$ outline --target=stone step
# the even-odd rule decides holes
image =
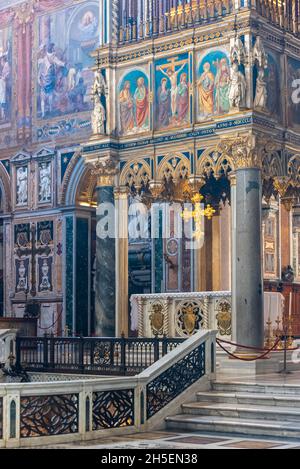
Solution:
[[[207,392],[198,392],[196,396],[198,402],[205,402],[231,404],[242,404],[270,406],[274,406],[300,408],[300,397],[293,396],[279,395],[271,395],[260,393],[257,394],[232,392],[224,392],[211,391]]]
[[[234,418],[246,420],[250,419],[261,420],[268,420],[284,422],[286,421],[297,422],[300,426],[300,409],[295,409],[292,407],[285,407],[250,405],[231,404],[204,402],[195,402],[197,403],[184,404],[182,407],[183,413],[189,415],[214,416]]]
[[[235,418],[207,416],[202,416],[181,414],[166,418],[166,423],[167,429],[178,431],[200,431],[212,433],[216,432],[239,435],[263,436],[287,438],[294,438],[300,441],[300,423],[289,421],[268,420],[268,421],[253,419],[242,420]]]
[[[300,397],[300,385],[275,384],[269,383],[271,384],[248,383],[241,381],[242,382],[235,381],[237,382],[215,382],[213,385],[213,391],[223,392],[230,393],[238,393],[263,394],[281,396],[296,396]]]

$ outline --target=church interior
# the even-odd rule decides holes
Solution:
[[[137,448],[143,432],[150,448],[228,447],[249,449],[300,447],[300,364],[297,350],[300,338],[300,0],[0,0],[0,448],[47,446],[107,438],[112,447]],[[7,379],[16,388],[6,388]],[[197,432],[192,443],[189,432]]]

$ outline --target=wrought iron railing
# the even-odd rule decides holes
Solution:
[[[16,358],[17,366],[21,366],[25,371],[44,372],[114,375],[134,375],[143,371],[182,343],[183,339],[156,338],[150,339],[124,338],[67,338],[45,337],[38,338],[16,337]]]
[[[30,447],[49,444],[52,437],[55,443],[62,443],[100,439],[104,432],[119,430],[124,435],[141,431],[150,431],[162,423],[166,417],[175,411],[196,392],[207,388],[215,378],[216,344],[216,333],[212,331],[201,331],[178,346],[178,341],[155,340],[155,346],[162,352],[175,346],[174,350],[136,376],[103,378],[87,376],[83,377],[52,374],[33,374],[31,383],[12,382],[8,385],[0,383],[0,447]],[[33,340],[20,338],[18,349],[22,357],[25,348],[31,347],[32,358],[36,357],[37,341],[47,342],[46,347],[59,343],[62,339],[47,338]],[[113,342],[121,339],[92,339],[93,342]],[[77,341],[84,343],[85,339],[63,339],[73,344]],[[141,342],[134,339],[122,339],[127,344]]]

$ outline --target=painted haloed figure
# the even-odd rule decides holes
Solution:
[[[54,94],[57,83],[58,70],[65,67],[65,63],[58,59],[56,55],[55,48],[55,44],[51,43],[48,47],[46,52],[44,56],[38,60],[38,80],[41,90],[41,96],[40,94],[42,116],[44,119],[46,112],[46,106],[48,103],[49,111],[50,115],[54,107],[53,106]]]
[[[123,88],[120,93],[119,97],[120,115],[121,131],[122,135],[126,135],[126,134],[134,129],[134,100],[131,91],[131,86],[129,81],[126,81]]]
[[[158,126],[161,127],[165,127],[169,126],[170,122],[171,112],[171,98],[170,91],[167,87],[167,79],[163,78],[161,82],[161,85],[158,91]]]

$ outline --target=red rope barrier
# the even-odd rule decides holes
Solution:
[[[222,343],[234,346],[239,348],[251,350],[260,351],[264,352],[268,350],[265,348],[259,348],[248,346],[246,346],[239,344],[224,340],[220,339],[217,340]],[[278,339],[279,341],[281,340],[279,339]],[[278,342],[277,343],[278,345]]]
[[[251,362],[263,359],[276,348],[280,341],[280,339],[278,339],[271,349],[267,350],[265,353],[260,356],[253,358],[244,358],[237,356],[230,352],[224,347],[222,345],[220,340],[218,338],[216,341],[223,351],[224,351],[231,357],[238,360],[247,362]],[[256,349],[252,347],[248,347],[242,346],[240,347],[246,349],[259,350],[263,350],[261,349]],[[232,343],[231,345],[236,345]],[[221,342],[225,342],[226,343],[227,342],[223,341]]]

